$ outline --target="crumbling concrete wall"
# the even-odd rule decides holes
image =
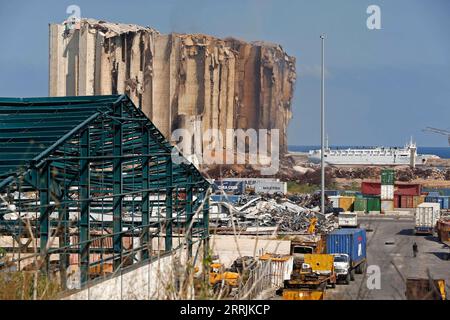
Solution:
[[[287,152],[287,126],[291,116],[291,105],[295,78],[295,58],[287,55],[279,45],[260,42],[249,43],[232,38],[220,39],[208,35],[162,34],[152,28],[133,25],[111,23],[89,19],[83,19],[68,32],[63,24],[50,24],[50,67],[49,96],[115,94],[127,93],[136,105],[140,106],[165,136],[170,138],[170,133],[176,128],[186,128],[193,131],[196,121],[201,121],[202,131],[212,128],[219,129],[224,137],[226,128],[280,129],[280,152]]]

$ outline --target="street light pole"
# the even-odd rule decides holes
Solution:
[[[325,133],[325,110],[324,105],[325,101],[324,90],[324,46],[325,34],[321,34],[320,37],[322,45],[321,56],[322,61],[321,78],[321,213],[325,215],[325,172],[324,155],[325,149],[324,145]]]

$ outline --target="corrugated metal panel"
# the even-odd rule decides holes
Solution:
[[[415,208],[419,205],[425,201],[425,197],[423,196],[413,196],[413,208]]]
[[[442,198],[441,208],[444,209],[449,209],[450,203],[450,197],[446,196],[442,196],[439,198]]]
[[[417,207],[417,203],[415,206],[414,203],[414,196],[408,196],[402,195],[404,196],[400,196],[400,208],[412,208]]]
[[[338,190],[325,190],[325,195],[330,196],[338,196],[340,193],[340,191]]]
[[[394,194],[403,195],[421,195],[421,185],[419,184],[396,183],[394,187]],[[361,185],[361,190],[363,194],[368,195],[381,195],[381,183],[368,181],[363,181]]]
[[[359,197],[355,199],[354,206],[354,211],[361,212],[367,212],[367,199],[365,198],[359,198]]]
[[[398,195],[394,195],[394,208],[399,208],[401,207],[400,200],[400,196]]]
[[[394,185],[395,177],[395,171],[392,169],[383,169],[381,173],[381,184],[384,185]]]
[[[394,186],[392,185],[381,185],[381,200],[393,200],[394,198]]]
[[[380,195],[381,189],[381,184],[376,182],[369,182],[363,181],[361,185],[361,192],[366,195]]]
[[[380,198],[376,197],[369,197],[371,198],[367,198],[367,209],[369,212],[372,211],[380,211],[381,209]]]
[[[400,195],[412,195],[412,196],[421,194],[421,185],[419,184],[395,184],[395,188],[394,193]]]
[[[353,262],[358,262],[366,257],[366,233],[364,229],[337,229],[330,233],[327,237],[327,241],[326,250],[328,254],[337,253],[343,253],[348,254],[351,258]]]

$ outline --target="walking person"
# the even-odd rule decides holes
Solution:
[[[413,256],[416,257],[418,252],[418,247],[416,243],[417,242],[414,242],[413,247]]]

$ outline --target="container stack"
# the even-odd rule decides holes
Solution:
[[[385,213],[385,212],[394,210],[394,195],[395,171],[392,169],[384,169],[381,173],[381,192],[380,196],[381,202],[381,207],[380,209],[381,213]]]
[[[427,196],[425,197],[425,201],[428,202],[436,203],[440,203],[441,209],[444,209],[449,210],[450,208],[450,196],[446,196],[440,195],[440,193],[435,191],[433,192],[428,192]]]

